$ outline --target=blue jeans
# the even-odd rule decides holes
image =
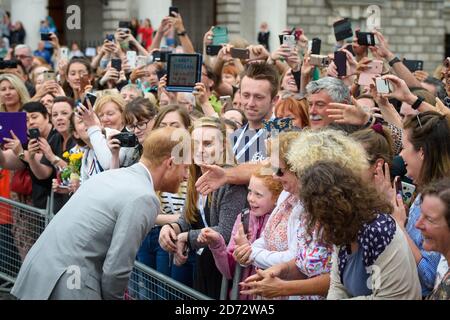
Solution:
[[[181,266],[172,265],[171,274],[171,278],[184,284],[189,287],[193,288],[193,283],[195,268],[196,257],[196,253],[194,251],[190,251],[186,263]]]
[[[162,249],[158,240],[161,227],[154,227],[145,238],[138,251],[136,260],[157,271],[170,277],[169,254]],[[138,271],[135,280],[139,283],[138,294],[138,299],[146,299],[157,300],[166,299],[164,292],[157,280],[145,278],[143,274]]]

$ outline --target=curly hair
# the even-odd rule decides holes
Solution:
[[[328,129],[323,130],[303,130],[298,138],[292,143],[287,156],[288,163],[292,170],[296,172],[297,176],[300,176],[301,172],[316,162],[322,160],[335,161],[339,163],[343,166],[351,168],[356,173],[361,175],[369,169],[368,156],[362,145],[342,132]]]
[[[299,178],[300,182],[299,198],[307,213],[306,224],[309,235],[318,225],[323,231],[321,235],[323,241],[339,246],[349,244],[355,241],[359,232],[365,223],[370,222],[376,218],[377,213],[392,213],[392,206],[380,197],[376,190],[362,180],[362,178],[350,169],[335,161],[319,161],[304,169]]]
[[[272,158],[274,155],[274,153],[278,152],[279,159],[286,163],[288,169],[292,171],[290,165],[288,161],[288,152],[293,142],[302,134],[298,131],[286,131],[282,132],[277,136],[268,140],[268,153]]]

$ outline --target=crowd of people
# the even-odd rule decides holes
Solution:
[[[0,112],[26,112],[29,142],[23,145],[16,135],[4,139],[0,155],[2,195],[44,209],[51,191],[55,193],[54,218],[40,238],[21,245],[17,240],[25,230],[14,227],[27,217],[16,217],[7,210],[0,210],[0,272],[12,273],[6,262],[13,256],[24,263],[13,291],[18,298],[44,298],[113,299],[144,292],[127,285],[134,259],[217,300],[224,283],[228,283],[225,298],[244,299],[450,299],[450,155],[450,58],[446,58],[432,76],[424,71],[411,72],[389,47],[388,41],[379,30],[374,30],[376,46],[359,45],[357,38],[336,43],[337,50],[346,56],[345,75],[331,53],[323,65],[310,52],[307,35],[287,29],[281,35],[296,35],[294,45],[285,42],[272,51],[238,37],[224,44],[216,56],[207,55],[205,48],[213,43],[213,28],[205,33],[201,79],[189,93],[167,90],[166,64],[149,58],[144,66],[130,67],[126,51],[135,51],[137,55],[154,56],[169,30],[173,29],[178,45],[174,53],[196,53],[180,14],[172,11],[154,33],[148,20],[140,30],[134,20],[129,29],[118,28],[113,38],[107,38],[94,58],[74,57],[69,60],[62,54],[57,35],[51,31],[52,66],[34,56],[27,45],[17,45],[8,59],[17,63],[0,71]],[[54,283],[69,276],[63,260],[82,264],[89,260],[96,265],[83,280],[88,290],[72,295]],[[174,167],[167,137],[177,132],[189,137],[183,162],[186,175]],[[373,77],[363,85],[359,81],[376,62],[383,68],[377,76],[390,85],[390,92],[381,92]],[[248,49],[248,59],[232,57],[232,48]],[[28,191],[11,187],[16,178],[31,185]],[[125,173],[143,176],[150,172],[150,179],[127,181]],[[155,194],[143,190],[151,182]],[[112,61],[121,59],[120,71]],[[117,228],[104,227],[114,220]],[[136,39],[140,31],[144,43]]]

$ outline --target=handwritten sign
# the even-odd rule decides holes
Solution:
[[[199,81],[198,77],[199,61],[200,57],[197,55],[171,55],[168,70],[168,87],[194,87],[196,82]]]

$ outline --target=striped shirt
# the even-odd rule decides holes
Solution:
[[[187,190],[187,181],[183,181],[180,185],[179,192],[174,194],[165,192],[160,193],[161,207],[162,214],[182,214],[186,198]]]
[[[426,296],[430,294],[434,287],[437,269],[441,256],[438,252],[425,251],[423,248],[423,237],[419,229],[416,228],[415,225],[421,214],[421,196],[419,193],[409,211],[409,217],[406,226],[406,230],[410,237],[421,252],[422,258],[417,266],[419,277],[422,288],[422,296]]]

